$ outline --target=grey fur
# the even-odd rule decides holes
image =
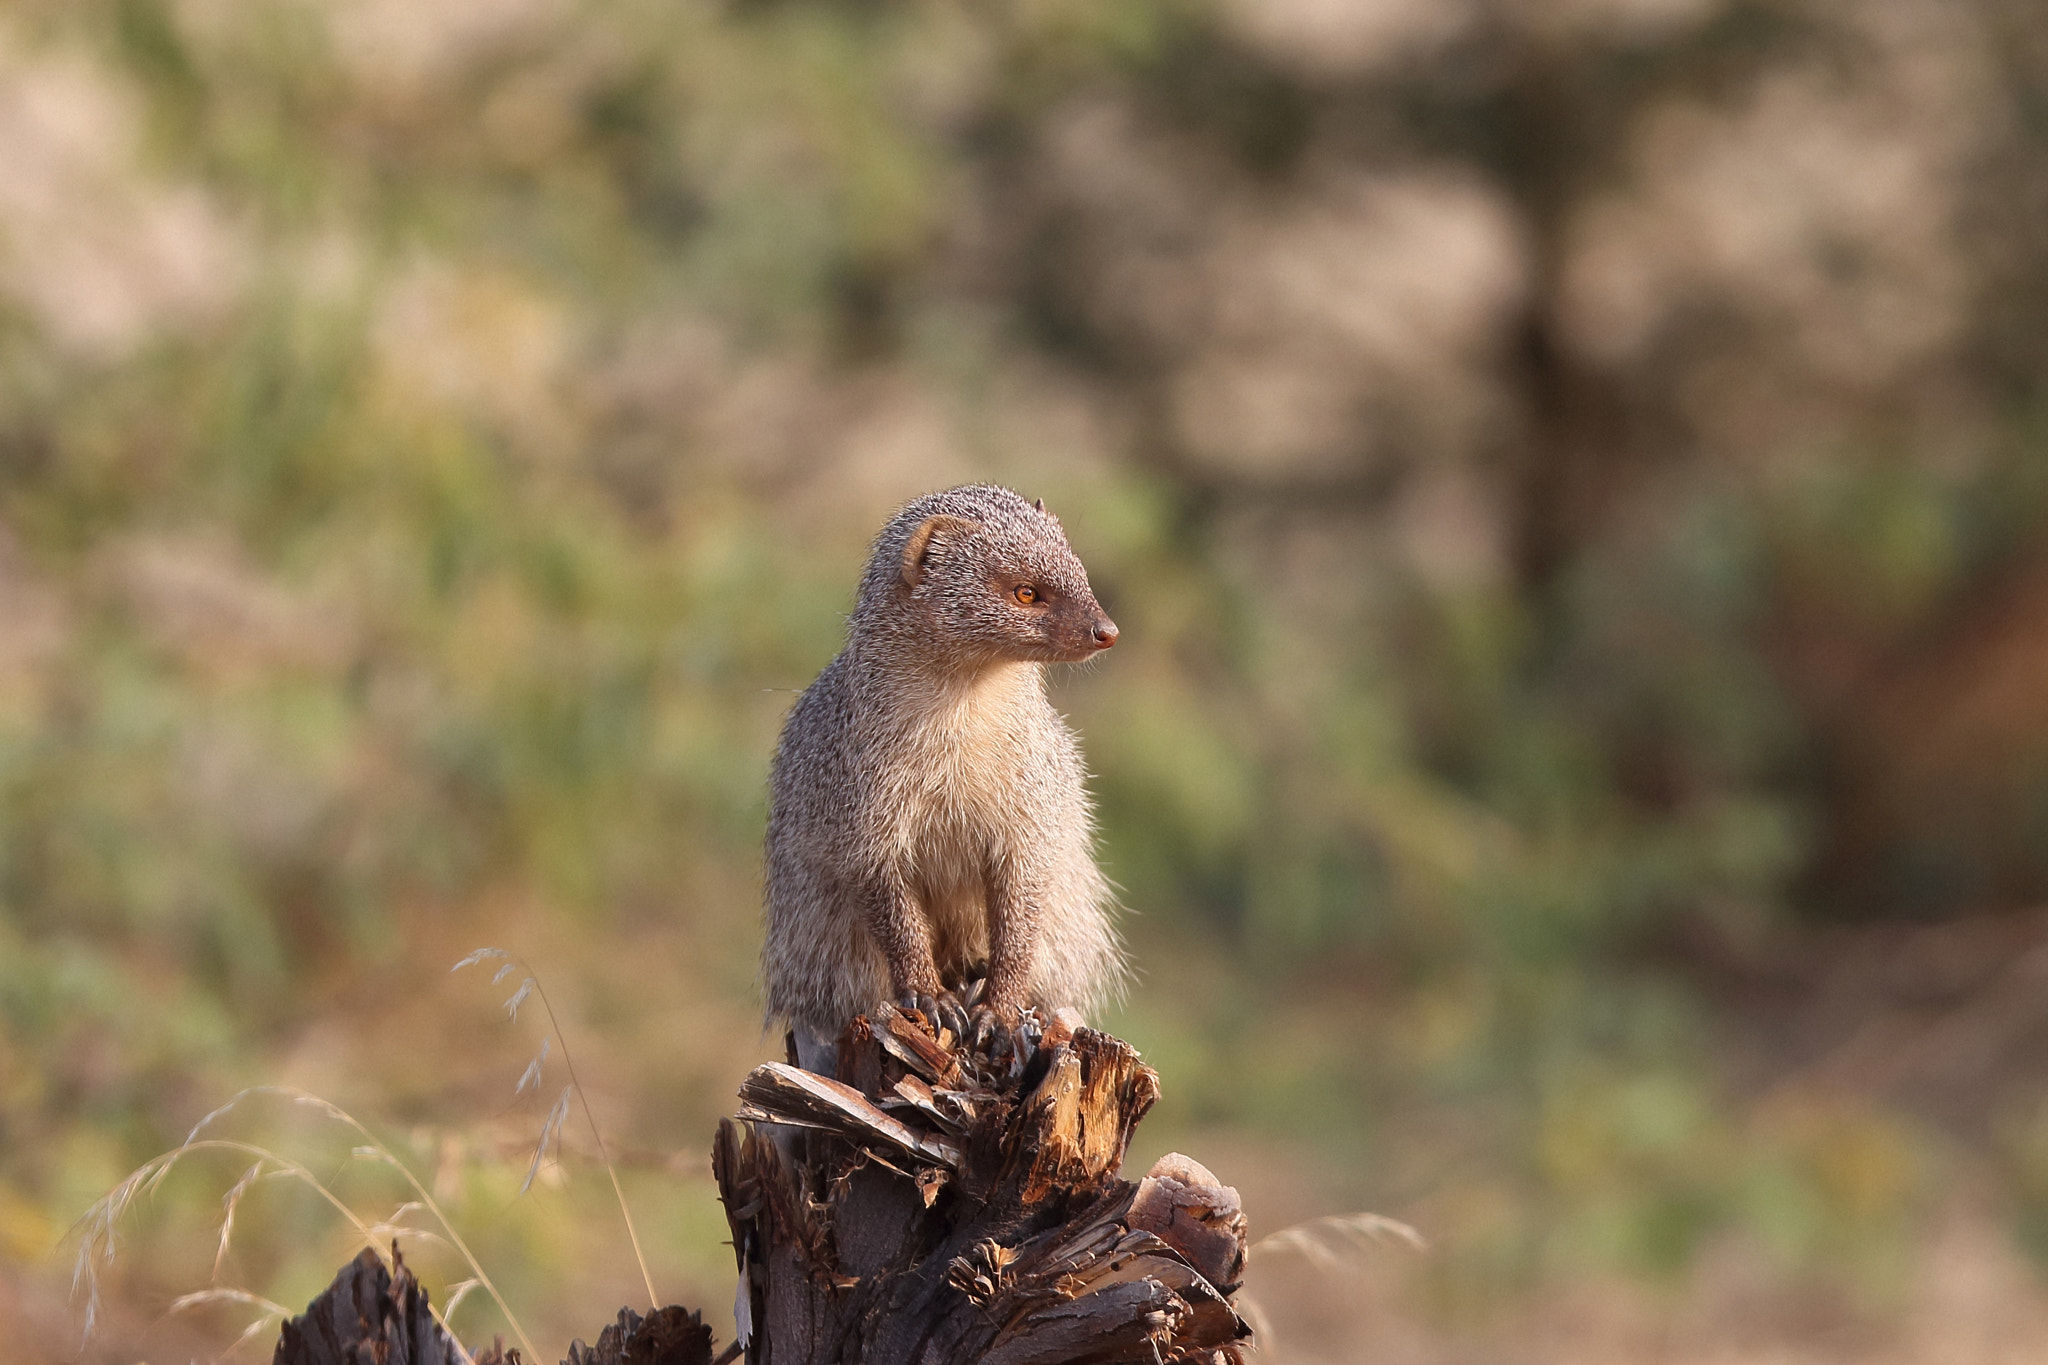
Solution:
[[[875,540],[843,649],[803,694],[785,724],[773,765],[767,847],[767,931],[763,965],[768,1014],[824,1040],[884,1000],[938,993],[940,983],[979,959],[989,962],[988,1001],[1008,1019],[1024,1008],[1094,1010],[1119,988],[1125,967],[1110,917],[1113,897],[1092,856],[1093,823],[1078,743],[1044,693],[1044,664],[1088,658],[1117,638],[1055,518],[1007,489],[977,485],[933,493],[904,506]],[[1038,590],[1038,602],[1019,602],[1020,585]]]

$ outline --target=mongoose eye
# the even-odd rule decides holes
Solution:
[[[1016,601],[1024,605],[1032,605],[1040,600],[1041,595],[1038,589],[1028,584],[1016,586],[1012,594]]]

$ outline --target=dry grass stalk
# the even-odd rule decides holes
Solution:
[[[521,1193],[532,1185],[551,1140],[559,1147],[561,1128],[566,1119],[571,1092],[581,1105],[601,1161],[610,1180],[635,1259],[643,1279],[651,1312],[661,1304],[613,1161],[573,1063],[572,1056],[552,1004],[536,973],[519,957],[496,947],[485,947],[468,954],[451,968],[452,972],[493,960],[500,964],[491,981],[497,985],[516,971],[523,975],[513,994],[504,1003],[509,1018],[516,1020],[519,1008],[530,996],[539,998],[550,1028],[538,1052],[522,1074],[514,1094],[538,1088],[551,1043],[558,1041],[569,1082],[546,1119]]]

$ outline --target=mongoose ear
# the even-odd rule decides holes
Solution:
[[[960,516],[937,514],[926,518],[914,528],[904,548],[901,563],[901,576],[906,587],[915,588],[921,580],[934,540],[942,542],[946,536],[966,533],[976,529],[978,523]]]

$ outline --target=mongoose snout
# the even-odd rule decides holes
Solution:
[[[846,1021],[889,1000],[923,1001],[986,965],[986,1002],[1009,1023],[1026,1009],[1090,1011],[1114,991],[1123,974],[1109,888],[1094,862],[1092,816],[1077,742],[1044,693],[1044,665],[1092,658],[1120,638],[1054,516],[1009,490],[976,485],[927,495],[904,507],[876,538],[849,623],[846,646],[801,696],[785,725],[773,766],[767,850],[767,938],[762,962],[769,1015],[789,1021],[808,1055],[822,1058]]]

